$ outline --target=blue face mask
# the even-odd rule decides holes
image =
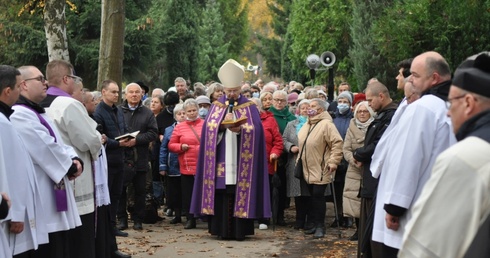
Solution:
[[[255,98],[259,98],[259,93],[258,92],[254,92],[253,94],[252,92],[252,97]]]
[[[202,106],[199,110],[199,117],[203,119],[205,118],[208,113],[208,109],[207,109],[203,107]]]
[[[350,106],[348,104],[342,103],[340,105],[339,103],[337,107],[340,113],[343,114],[347,113],[348,109],[349,111]]]

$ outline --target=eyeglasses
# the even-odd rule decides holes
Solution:
[[[286,99],[272,99],[275,101],[281,103],[282,102],[286,102]]]
[[[451,107],[452,103],[452,101],[459,99],[460,99],[466,96],[467,95],[465,92],[465,94],[452,98],[448,98],[448,100],[444,103],[446,103],[446,107],[449,109]]]
[[[296,106],[297,103],[296,102],[292,102],[288,104],[291,106]]]
[[[366,114],[370,112],[367,110],[358,110],[357,113],[362,113]]]
[[[78,83],[76,84],[83,82],[83,79],[82,78],[75,75],[66,75],[66,76],[71,78],[73,79],[75,83]]]
[[[45,77],[41,75],[41,76],[36,77],[32,78],[25,79],[24,81],[35,80],[39,81],[44,84],[46,81]]]

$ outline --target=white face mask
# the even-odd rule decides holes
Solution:
[[[340,104],[339,103],[337,107],[338,109],[341,114],[345,114],[348,110],[351,107],[347,104],[343,103]]]
[[[258,92],[254,92],[253,94],[252,92],[252,97],[255,98],[259,98],[259,93]]]
[[[199,110],[199,117],[203,119],[205,118],[208,113],[208,109],[207,109],[203,107],[202,106]]]

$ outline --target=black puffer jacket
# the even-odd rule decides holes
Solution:
[[[104,102],[102,100],[97,106],[93,116],[97,124],[101,125],[102,131],[101,133],[105,134],[107,136],[106,151],[108,164],[109,168],[116,167],[121,167],[123,158],[124,148],[119,146],[119,142],[113,139],[119,136],[126,133],[125,124],[124,118],[122,113],[115,105],[111,107]]]
[[[149,151],[148,151],[150,142],[157,140],[158,136],[158,130],[156,120],[151,110],[144,106],[143,106],[141,100],[140,102],[135,110],[130,110],[128,106],[128,102],[125,100],[118,108],[122,111],[126,124],[128,131],[131,132],[140,131],[136,138],[136,143],[135,147],[136,151],[136,155],[132,155],[135,159],[135,167],[136,171],[148,171]],[[131,154],[126,154],[126,158],[131,158]]]
[[[360,195],[363,198],[372,198],[374,197],[378,182],[378,179],[373,178],[370,169],[371,158],[374,153],[377,144],[381,138],[386,129],[389,125],[398,105],[392,102],[379,112],[375,120],[370,124],[366,133],[365,139],[364,146],[355,150],[353,154],[354,158],[358,161],[363,163],[362,173],[362,177]]]

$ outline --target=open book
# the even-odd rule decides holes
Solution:
[[[246,123],[247,121],[247,117],[244,116],[240,118],[235,120],[225,120],[221,123],[221,127],[226,128],[236,127]]]
[[[116,137],[115,140],[127,139],[131,139],[136,137],[139,133],[141,131],[134,131],[136,132],[129,133]]]

